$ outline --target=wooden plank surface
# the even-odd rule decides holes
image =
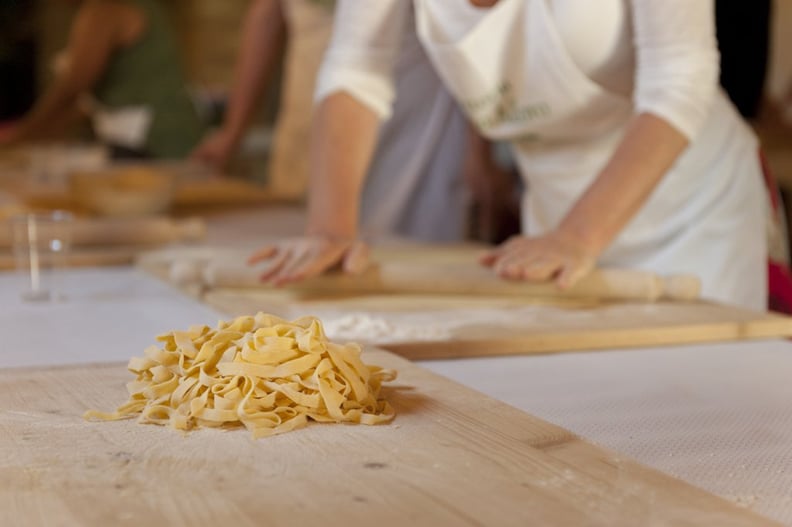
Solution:
[[[86,408],[106,408],[125,399],[124,383],[131,378],[122,365],[12,370],[0,370],[0,525],[145,525],[149,527],[192,525],[276,526],[285,525],[488,525],[599,526],[672,525],[767,526],[776,524],[709,494],[591,444],[563,430],[429,372],[383,351],[366,352],[366,361],[398,369],[401,377],[384,391],[398,412],[394,424],[372,427],[313,424],[306,429],[255,442],[244,430],[203,430],[184,435],[169,429],[127,421],[89,424],[79,417]]]
[[[57,233],[68,233],[68,239],[71,247],[102,247],[123,245],[130,246],[140,246],[141,250],[149,251],[166,244],[180,242],[197,242],[206,236],[206,222],[200,218],[175,219],[163,216],[105,218],[97,217],[77,217],[69,223],[68,228],[63,227]],[[12,222],[0,218],[0,250],[11,250],[13,243]]]
[[[68,255],[64,257],[63,267],[95,267],[129,265],[133,263],[137,254],[148,249],[144,246],[115,246],[113,247],[92,247],[78,248],[70,251]],[[9,252],[5,251],[0,251],[0,271],[5,271],[17,269],[17,262],[15,256]]]
[[[196,210],[205,207],[227,207],[251,205],[258,205],[276,202],[288,201],[268,188],[251,181],[226,177],[215,177],[210,179],[186,181],[181,183],[176,189],[173,205],[177,210]]]
[[[287,201],[263,186],[243,179],[219,178],[186,181],[178,183],[175,189],[171,206],[176,212],[197,213],[203,208],[245,206]],[[77,207],[69,190],[46,188],[25,189],[13,188],[9,189],[22,201],[31,207],[49,209],[73,209]]]
[[[106,218],[76,217],[70,228],[70,250],[62,259],[62,265],[69,267],[84,267],[126,265],[132,264],[139,254],[160,249],[167,244],[195,242],[206,235],[206,222],[199,218],[175,219],[167,217],[152,216],[132,218]],[[11,225],[8,221],[0,217],[0,270],[8,270],[16,268],[16,259],[13,253]]]
[[[287,291],[253,291],[215,290],[204,293],[203,301],[219,311],[235,316],[263,311],[290,318],[311,314],[320,317],[330,327],[342,327],[344,338],[369,341],[412,360],[479,357],[501,355],[544,353],[742,340],[792,336],[792,318],[774,313],[760,313],[734,307],[702,302],[674,303],[602,303],[571,299],[535,299],[531,302],[493,297],[469,297],[426,295],[384,295],[320,298],[296,295]]]
[[[32,162],[31,158],[41,154],[34,148],[24,147],[7,152],[0,152],[0,188],[11,193],[22,203],[38,209],[59,209],[80,210],[79,202],[69,187],[69,173],[75,171],[78,167],[96,173],[105,172],[109,175],[115,170],[132,167],[171,176],[175,179],[176,183],[172,200],[172,209],[178,213],[195,213],[207,208],[224,208],[296,201],[293,196],[286,196],[274,189],[267,187],[249,179],[217,174],[203,165],[190,161],[164,161],[142,160],[131,162],[102,160],[98,150],[91,154],[88,162],[73,159],[75,155],[86,155],[84,148],[66,144],[52,144],[46,152],[49,172],[43,175],[38,173],[43,170]]]

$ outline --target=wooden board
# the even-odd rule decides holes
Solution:
[[[121,246],[136,246],[143,250],[149,251],[167,244],[179,242],[197,242],[205,237],[207,228],[205,220],[199,218],[175,219],[164,216],[103,218],[99,217],[77,217],[57,228],[56,232],[61,236],[67,235],[71,248]],[[14,240],[11,221],[0,218],[0,250],[11,250]],[[40,235],[46,238],[46,233]]]
[[[386,329],[378,334],[346,332],[344,338],[367,341],[413,359],[461,358],[497,355],[542,353],[697,343],[792,336],[792,318],[770,313],[762,313],[704,302],[605,302],[592,298],[564,296],[526,298],[513,295],[371,294],[325,290],[319,293],[302,290],[274,289],[212,288],[186,283],[181,286],[185,292],[232,316],[263,311],[291,319],[313,313],[326,321],[364,314]],[[244,262],[249,251],[197,247],[167,249],[144,254],[137,261],[142,269],[166,281],[172,281],[176,264],[184,262]],[[428,267],[474,260],[482,246],[429,246],[376,247],[375,255],[378,259],[396,263],[405,262],[412,265],[422,261]],[[411,331],[417,320],[422,331]],[[430,331],[434,327],[440,327],[442,331]]]
[[[204,293],[203,300],[215,309],[233,316],[264,311],[288,318],[312,314],[328,322],[347,320],[344,338],[369,341],[412,360],[479,357],[486,356],[577,351],[698,343],[792,336],[792,318],[774,313],[760,313],[734,307],[702,302],[680,303],[602,303],[571,299],[536,299],[529,303],[511,298],[408,295],[319,298],[303,297],[287,291],[254,291],[214,290]],[[367,320],[360,323],[359,337],[355,335],[354,317],[359,314]],[[373,334],[363,326],[384,328]],[[425,329],[433,327],[437,329],[434,333]]]
[[[36,151],[26,147],[10,152],[0,152],[0,189],[7,190],[28,206],[39,209],[57,209],[80,210],[69,186],[68,173],[77,166],[110,172],[122,167],[140,167],[172,176],[176,182],[171,208],[177,213],[193,213],[202,209],[258,205],[276,202],[295,202],[294,196],[286,196],[274,189],[244,178],[216,174],[213,170],[193,161],[159,161],[155,160],[115,161],[101,160],[92,154],[88,165],[74,165],[73,155],[82,149],[63,144],[52,146],[47,153],[48,162],[61,168],[67,167],[63,173],[45,175],[31,174],[34,168],[30,161],[31,152],[34,156]]]
[[[199,180],[181,183],[176,189],[173,206],[178,210],[186,209],[190,211],[204,207],[221,207],[255,205],[287,201],[266,187],[245,180],[219,177],[201,181]]]
[[[70,251],[64,262],[64,267],[88,267],[129,265],[133,263],[138,253],[147,249],[144,247],[117,246],[113,247],[105,247],[81,248]],[[12,253],[0,251],[0,271],[5,271],[17,269],[16,259]]]
[[[215,178],[207,180],[198,180],[179,183],[175,190],[171,207],[177,212],[183,211],[189,214],[195,213],[197,209],[254,205],[286,201],[266,188],[251,182],[237,179],[223,178]],[[47,209],[63,209],[72,210],[77,208],[70,193],[65,190],[42,188],[38,189],[11,189],[24,202],[32,207]]]
[[[245,430],[203,430],[184,435],[169,429],[127,421],[111,423],[87,423],[79,417],[85,409],[111,405],[126,399],[124,384],[131,376],[119,365],[0,371],[0,525],[145,525],[149,527],[190,525],[275,526],[425,525],[662,526],[768,526],[776,524],[696,488],[593,445],[568,432],[386,353],[375,351],[366,353],[366,361],[398,369],[401,377],[384,392],[398,412],[393,424],[373,427],[318,424],[285,435],[254,441]]]

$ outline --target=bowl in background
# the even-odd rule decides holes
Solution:
[[[77,171],[70,174],[70,187],[72,200],[78,206],[98,215],[112,217],[128,217],[161,214],[168,210],[173,200],[176,181],[176,176],[169,171],[154,167],[142,166],[124,166],[95,171]]]

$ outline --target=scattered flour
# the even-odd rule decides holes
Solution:
[[[451,328],[436,324],[429,324],[425,321],[401,321],[387,320],[381,316],[377,316],[366,313],[351,313],[338,317],[326,317],[322,319],[326,333],[330,339],[338,341],[353,340],[374,341],[384,343],[392,343],[416,340],[427,341],[438,341],[451,338],[452,334]]]
[[[420,305],[410,311],[384,311],[376,312],[359,310],[345,311],[323,306],[310,312],[322,321],[328,337],[337,341],[362,341],[387,344],[421,341],[425,342],[449,340],[457,337],[464,328],[485,327],[492,331],[500,329],[507,331],[539,329],[545,327],[572,327],[597,316],[588,310],[565,309],[546,306],[495,307],[487,308],[430,309],[422,310]],[[301,311],[292,314],[299,317],[308,314]]]

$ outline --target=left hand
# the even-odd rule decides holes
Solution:
[[[592,270],[596,263],[597,256],[578,241],[558,231],[553,231],[544,235],[536,237],[515,236],[481,257],[480,264],[493,268],[498,276],[512,280],[543,281],[553,280],[563,289],[571,287]]]
[[[368,246],[360,240],[340,238],[319,235],[287,239],[267,246],[254,253],[247,261],[250,266],[267,260],[268,266],[261,271],[260,280],[279,286],[302,281],[320,275],[338,264],[345,273],[354,275],[363,273],[369,265]]]

